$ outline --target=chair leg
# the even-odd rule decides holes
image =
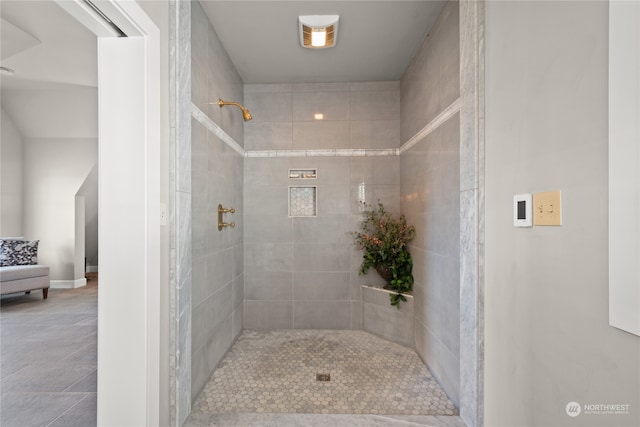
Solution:
[[[43,299],[47,299],[48,295],[48,288],[44,288],[43,291]]]

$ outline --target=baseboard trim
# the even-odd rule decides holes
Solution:
[[[55,289],[73,289],[82,287],[86,286],[87,282],[86,277],[81,279],[73,280],[50,280],[50,288]]]
[[[97,273],[99,267],[97,266],[92,266],[90,265],[86,267],[86,272],[89,273]]]

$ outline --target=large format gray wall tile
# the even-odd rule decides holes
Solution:
[[[419,131],[459,97],[460,92],[459,85],[459,9],[457,1],[449,1],[419,50],[401,79],[401,107],[402,141],[405,142]]]
[[[249,244],[245,245],[244,262],[246,272],[266,272],[293,271],[293,243],[263,243],[259,244]]]
[[[244,311],[245,315],[244,319],[245,327],[249,329],[293,329],[293,301],[249,300],[245,300],[244,305]]]
[[[245,244],[260,243],[285,243],[292,242],[294,218],[282,219],[285,214],[261,214],[259,209],[255,214],[251,213],[247,213],[244,217],[245,223]]]
[[[352,120],[350,123],[350,136],[352,148],[362,148],[379,149],[396,148],[401,145],[400,134],[400,120],[399,117],[396,119],[382,120],[372,120],[372,118],[368,118],[364,120]]]
[[[350,129],[348,121],[326,121],[314,121],[294,122],[293,127],[293,149],[299,150],[310,149],[318,149],[341,148],[350,147]]]
[[[399,312],[397,308],[390,306],[388,294],[385,294],[384,302],[380,304],[375,304],[363,301],[362,306],[362,321],[363,329],[390,341],[410,347],[414,347],[413,308],[413,304],[410,298],[404,305]]]
[[[252,112],[253,119],[245,125],[249,128],[257,123],[268,122],[292,122],[292,112],[293,106],[291,93],[251,93],[245,92],[246,105],[243,105]]]
[[[316,91],[312,92],[293,92],[293,122],[314,121],[315,113],[322,113],[324,116],[324,120],[331,121],[339,120],[344,121],[349,120],[349,91],[337,92],[329,92]]]
[[[416,350],[454,402],[459,402],[460,298],[460,244],[460,114],[456,114],[401,155],[400,177],[401,181],[402,212],[416,229],[416,237],[409,247],[414,261],[414,311],[415,327],[414,336]],[[401,108],[402,138],[405,142],[412,137],[459,97],[458,2],[449,2],[401,80],[402,103]]]
[[[350,265],[349,256],[351,248],[349,244],[327,243],[296,243],[293,245],[294,255],[294,269],[297,271],[348,271]]]
[[[357,276],[358,260],[354,261],[351,231],[355,230],[359,216],[358,201],[362,193],[374,202],[378,197],[400,208],[399,157],[371,157],[358,159],[354,169],[352,157],[271,158],[247,158],[244,163],[245,243],[246,298],[244,309],[246,326],[263,328],[276,327],[314,328],[329,327],[361,328],[360,291],[354,291],[353,279],[359,283],[367,279]],[[399,146],[399,82],[362,82],[364,83],[258,84],[245,85],[245,101],[257,119],[245,124],[247,150],[265,150],[351,148],[355,145],[360,148],[386,148]],[[288,186],[309,186],[317,186],[317,217],[289,218]],[[317,168],[317,180],[289,179],[288,170],[294,168]],[[354,109],[360,116],[364,113],[370,116],[356,122],[349,120]],[[322,112],[325,120],[315,121],[313,115]],[[331,306],[327,301],[340,303],[324,310],[317,307]],[[316,301],[322,304],[305,313]],[[357,103],[350,102],[355,90]],[[382,100],[387,104],[381,109],[379,104]]]
[[[192,374],[191,393],[192,399],[196,399],[206,381],[242,329],[244,289],[243,209],[243,158],[198,122],[193,119],[191,144],[192,220],[192,283],[190,299],[193,305],[190,315],[192,320],[191,337],[191,368]],[[242,114],[234,107],[220,108],[217,104],[218,97],[230,101],[243,102],[242,82],[202,8],[199,2],[192,2],[191,25],[192,102],[240,145],[244,143]],[[217,207],[219,203],[236,209],[236,215],[225,214],[225,222],[235,221],[236,227],[217,231]]]
[[[361,183],[377,185],[389,185],[400,184],[399,167],[399,158],[395,156],[386,156],[382,157],[352,157],[350,163],[350,184],[360,185]]]
[[[295,218],[293,225],[293,235],[295,243],[322,244],[349,244],[354,240],[350,232],[354,231],[350,226],[348,213],[328,215],[305,218]]]
[[[245,126],[245,149],[250,150],[264,150],[268,149],[275,150],[289,150],[293,148],[293,127],[291,122],[258,122],[252,123],[253,120]],[[251,114],[256,114],[255,112]]]
[[[248,300],[293,300],[293,272],[289,271],[263,271],[253,272],[247,271],[245,274],[245,298]]]
[[[396,90],[390,91],[352,91],[350,98],[351,107],[350,111],[352,120],[391,120],[400,118],[400,93]]]
[[[305,271],[294,273],[295,284],[294,287],[295,300],[341,300],[346,301],[350,300],[350,291],[349,286],[350,274],[347,272],[314,272]]]
[[[349,301],[297,301],[294,305],[294,328],[301,329],[349,329],[351,326],[351,307]]]

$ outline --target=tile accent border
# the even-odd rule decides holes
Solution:
[[[208,116],[198,108],[195,104],[191,103],[191,116],[240,155],[246,158],[286,158],[323,157],[363,157],[386,156],[398,156],[407,151],[460,111],[460,98],[458,98],[399,148],[377,149],[322,149],[300,150],[255,150],[247,151],[239,144]]]
[[[207,129],[223,141],[232,149],[242,156],[246,158],[246,152],[243,147],[239,144],[218,125],[195,105],[192,102],[191,107],[191,116],[195,119]]]
[[[348,157],[395,156],[399,155],[399,149],[330,149],[326,150],[318,149],[316,150],[275,150],[253,151],[247,151],[245,157],[257,158],[288,157]]]
[[[484,178],[485,174],[484,157],[485,144],[484,125],[485,114],[484,109],[484,53],[485,4],[484,0],[461,0],[459,4],[460,10],[460,416],[468,427],[479,427],[484,425],[484,223]]]
[[[170,305],[169,370],[169,408],[170,426],[182,426],[191,412],[191,316],[192,273],[191,182],[191,116],[189,107],[191,103],[191,2],[187,0],[170,0],[169,9],[170,139],[169,180],[170,214],[170,255],[169,278]]]
[[[398,153],[401,154],[407,151],[417,144],[417,143],[425,138],[443,124],[460,111],[460,97],[447,107],[436,117],[401,146]]]

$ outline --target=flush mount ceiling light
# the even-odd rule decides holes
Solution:
[[[335,45],[337,37],[339,15],[307,15],[303,16],[299,16],[299,26],[300,42],[303,47],[308,48],[327,48]]]

